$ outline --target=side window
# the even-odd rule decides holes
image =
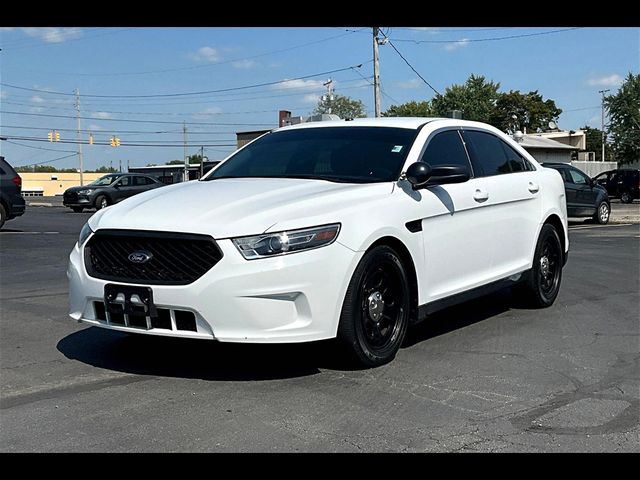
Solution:
[[[130,181],[130,177],[126,176],[122,176],[124,177],[121,177],[118,183],[118,185],[122,187],[126,187],[131,185]]]
[[[134,179],[134,185],[137,186],[144,186],[150,183],[152,183],[146,178],[148,177],[133,177]]]
[[[157,183],[153,178],[149,177],[144,177],[146,181],[146,184],[149,185]]]
[[[468,168],[470,167],[468,158],[463,144],[457,130],[450,130],[436,134],[429,142],[422,156],[421,161],[428,163],[433,167],[443,165],[457,165],[464,166]]]
[[[492,134],[476,131],[463,131],[463,136],[473,162],[476,176],[490,176],[511,173],[512,169],[500,139]]]
[[[586,185],[589,183],[587,177],[581,173],[576,170],[572,169],[569,169],[568,172],[570,174],[571,178],[571,183],[573,183],[579,185]]]
[[[504,141],[501,141],[501,144],[513,172],[531,171],[535,170],[529,161],[528,161],[519,153]]]
[[[562,177],[564,182],[569,183],[573,183],[573,181],[568,169],[566,168],[559,168],[558,170],[560,173]]]

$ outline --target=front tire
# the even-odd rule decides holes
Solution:
[[[610,205],[606,201],[602,201],[599,205],[593,218],[594,221],[600,224],[608,224],[610,217]]]
[[[110,205],[109,198],[104,195],[100,195],[95,199],[95,204],[96,210],[100,210]]]
[[[374,248],[366,253],[357,267],[349,284],[342,308],[338,330],[338,338],[348,350],[351,355],[362,367],[375,367],[387,363],[394,358],[404,339],[407,329],[410,310],[410,290],[408,278],[405,268],[398,254],[390,247],[382,245]]]
[[[630,192],[626,191],[622,193],[621,197],[621,201],[622,203],[626,203],[628,204],[633,202],[633,197]]]
[[[552,225],[545,224],[540,233],[535,251],[532,268],[525,279],[519,286],[519,294],[526,304],[536,308],[546,308],[553,304],[559,292],[562,276],[563,258],[564,254],[558,233]]]

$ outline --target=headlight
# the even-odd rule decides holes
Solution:
[[[84,243],[93,232],[90,227],[88,223],[85,223],[85,224],[82,228],[79,235],[78,244],[80,247]]]
[[[331,244],[337,238],[340,228],[340,224],[332,224],[316,227],[286,231],[232,239],[233,242],[245,259],[249,260],[253,259],[286,254],[317,248]]]
[[[85,189],[78,191],[79,196],[80,195],[88,195],[90,194],[95,190],[91,189]]]

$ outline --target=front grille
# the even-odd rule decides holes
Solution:
[[[78,197],[78,194],[75,192],[65,192],[63,196],[63,201],[66,202],[73,202],[77,201]]]
[[[222,253],[212,237],[205,235],[188,234],[169,232],[122,230],[98,230],[87,243],[84,250],[84,255],[87,272],[90,276],[106,280],[142,284],[169,285],[184,285],[194,282],[214,266],[222,257]],[[146,252],[152,258],[144,263],[134,263],[128,259],[133,252]]]

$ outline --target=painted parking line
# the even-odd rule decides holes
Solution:
[[[579,226],[569,227],[569,230],[577,230],[588,229],[601,228],[618,227],[625,226],[629,226],[634,225],[630,223],[626,223],[624,224],[615,224],[599,225],[583,226]]]

